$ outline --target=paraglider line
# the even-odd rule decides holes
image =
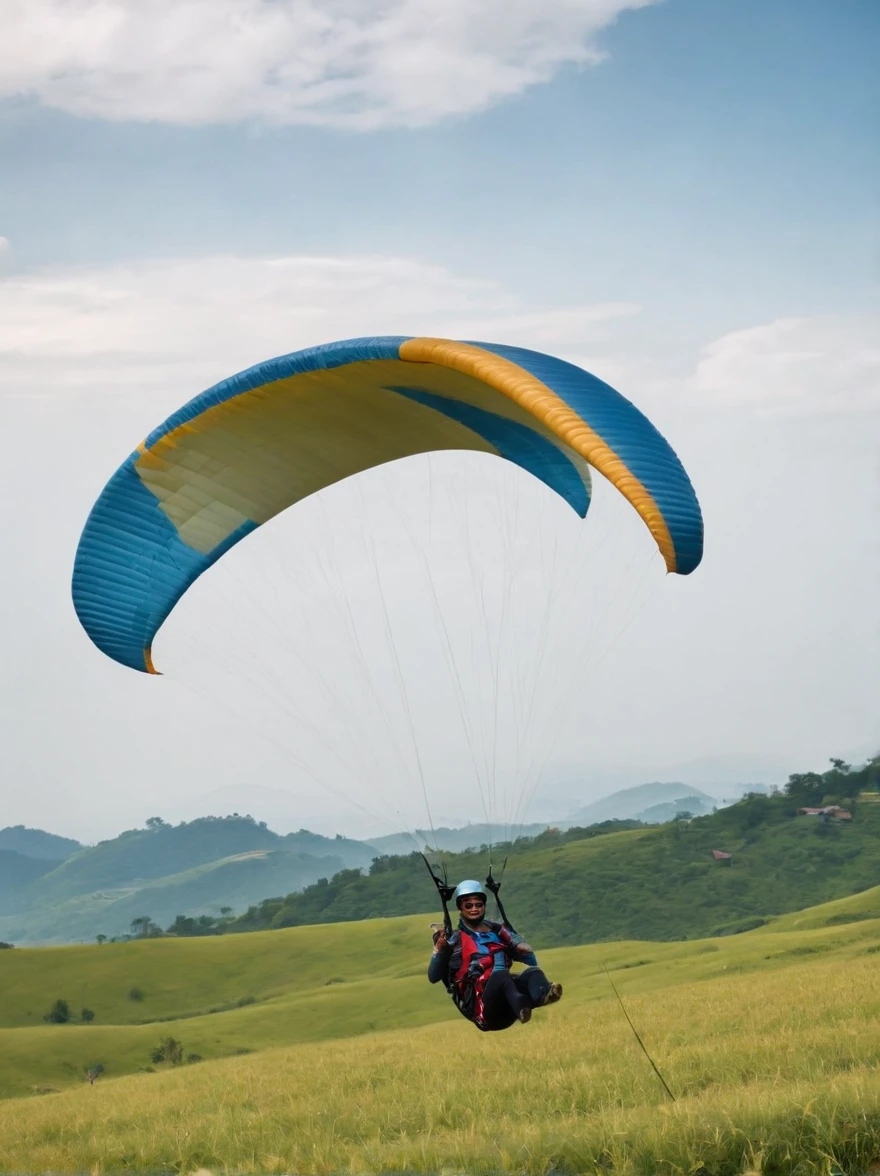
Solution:
[[[673,1102],[677,1101],[666,1081],[648,1052],[625,1007],[618,991],[603,961],[602,967],[627,1021],[638,1043],[667,1094]]]

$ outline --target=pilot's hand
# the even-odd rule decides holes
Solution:
[[[516,949],[519,953],[524,954],[533,954],[533,950],[529,944],[525,942],[521,942],[516,945]]]
[[[434,953],[437,954],[448,946],[448,941],[446,937],[445,929],[440,924],[431,924],[434,949]]]

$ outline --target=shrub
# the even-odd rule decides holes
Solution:
[[[166,1061],[175,1066],[181,1064],[183,1060],[183,1047],[182,1042],[170,1036],[161,1041],[151,1052],[150,1059],[154,1063],[159,1064]]]
[[[92,1023],[95,1018],[95,1014],[93,1010],[84,1007],[81,1011],[81,1019],[83,1023],[88,1024]]]
[[[140,1002],[144,1000],[145,994],[141,989],[135,986],[130,989],[127,995],[129,999],[135,1002]]]
[[[71,1015],[69,1003],[63,999],[57,999],[47,1013],[43,1015],[43,1020],[48,1023],[59,1024],[70,1022]]]

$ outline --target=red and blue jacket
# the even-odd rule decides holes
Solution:
[[[485,920],[486,931],[474,931],[461,921],[444,949],[432,956],[428,971],[428,978],[431,983],[443,982],[460,1012],[479,1027],[483,1028],[483,997],[488,979],[495,970],[509,969],[514,961],[531,966],[538,965],[534,953],[522,953],[515,950],[517,945],[523,942],[522,937],[511,932],[501,923]]]

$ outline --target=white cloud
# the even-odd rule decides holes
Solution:
[[[770,323],[726,334],[706,348],[690,386],[700,399],[733,406],[752,407],[774,412],[857,411],[880,406],[880,318],[868,315],[780,318]]]
[[[666,359],[653,353],[642,328],[632,321],[641,308],[626,302],[544,307],[525,304],[498,283],[459,275],[421,260],[384,256],[246,258],[216,257],[143,261],[102,267],[61,268],[0,277],[0,391],[7,395],[43,398],[93,392],[150,401],[168,409],[220,379],[255,362],[318,343],[373,334],[433,335],[507,343],[548,351],[575,362],[619,387],[659,421],[677,408],[733,409],[738,413],[844,413],[880,405],[880,328],[870,316],[786,318],[724,335],[707,346],[690,378],[669,378]]]
[[[4,236],[0,236],[0,254],[8,253],[11,248],[11,244],[8,238]]]
[[[438,0],[153,0],[10,0],[5,4],[0,52],[0,96],[33,95],[47,105],[76,115],[114,120],[152,120],[185,125],[257,121],[370,129],[386,126],[423,126],[445,117],[469,113],[549,79],[564,65],[591,66],[604,57],[595,37],[624,11],[645,7],[656,0]]]
[[[628,303],[543,309],[524,306],[497,284],[458,276],[439,266],[393,257],[369,257],[252,259],[229,256],[38,272],[0,280],[0,386],[13,395],[60,395],[78,391],[167,389],[169,398],[191,395],[237,370],[277,354],[336,339],[374,334],[425,334],[505,342],[582,355],[603,341],[607,329],[639,310]]]

